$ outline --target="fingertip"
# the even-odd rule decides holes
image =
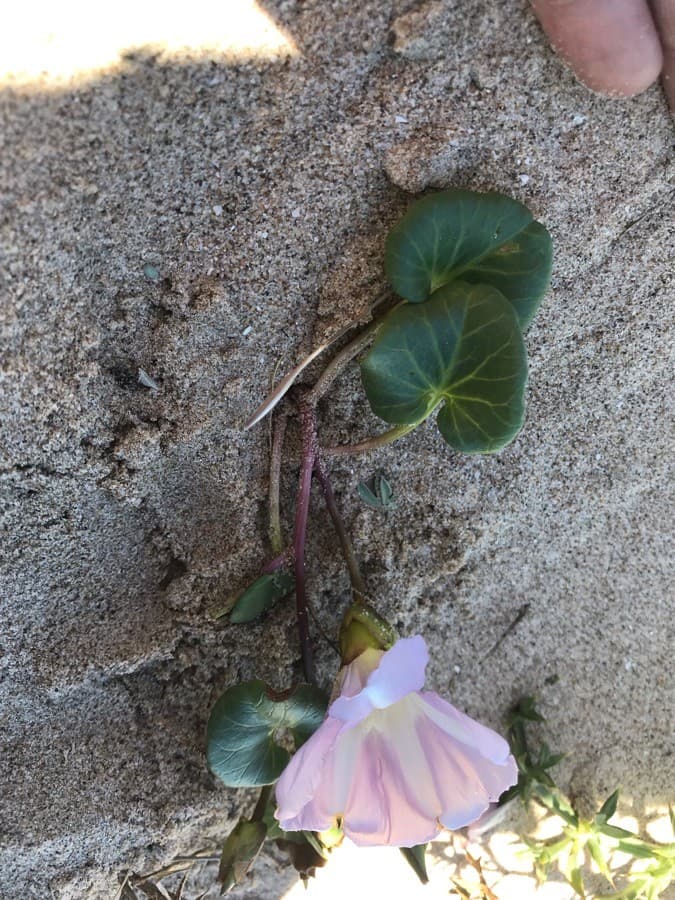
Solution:
[[[656,28],[645,0],[594,0],[593,4],[585,0],[533,0],[533,7],[556,52],[572,69],[581,82],[595,92],[612,97],[631,97],[647,89],[658,79],[663,63],[663,55]]]
[[[675,113],[675,0],[652,0],[651,8],[658,27],[664,58],[662,70],[662,86],[672,112]]]
[[[666,58],[662,72],[662,81],[663,89],[665,94],[672,114],[675,115],[675,57]]]
[[[658,81],[662,69],[663,59],[659,48],[655,48],[654,52],[640,65],[636,64],[630,69],[620,71],[613,68],[600,72],[593,72],[587,80],[580,71],[576,71],[577,77],[588,87],[595,92],[611,98],[624,99],[638,95],[646,90]]]

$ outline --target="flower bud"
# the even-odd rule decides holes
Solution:
[[[392,626],[375,612],[373,608],[363,603],[355,603],[346,611],[339,633],[339,643],[343,666],[347,665],[367,649],[387,650],[396,642],[396,634]]]

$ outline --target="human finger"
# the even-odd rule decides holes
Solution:
[[[649,87],[658,77],[662,66],[663,56],[655,23],[646,0],[532,0],[534,10],[551,41],[554,50],[569,64],[581,81],[593,90],[613,96],[632,96]],[[671,0],[666,0],[666,6],[672,6]]]
[[[671,109],[675,113],[675,0],[651,0],[652,12],[658,28],[663,55],[662,79],[663,87]]]

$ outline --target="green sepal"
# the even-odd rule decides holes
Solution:
[[[266,825],[261,821],[253,821],[241,819],[237,824],[224,843],[219,866],[218,879],[222,887],[222,893],[226,893],[236,886],[242,883],[258,855],[267,835]]]
[[[353,603],[346,612],[339,631],[339,645],[343,665],[347,665],[367,649],[387,650],[395,643],[397,636],[392,626],[368,605],[364,603]]]
[[[281,569],[272,573],[264,574],[254,581],[240,596],[234,606],[230,615],[230,622],[237,624],[243,624],[253,621],[273,607],[277,602],[289,594],[294,586],[294,579],[286,570]]]
[[[401,846],[400,851],[407,862],[413,870],[422,884],[427,884],[429,880],[426,865],[426,852],[428,845],[426,843],[407,848]]]

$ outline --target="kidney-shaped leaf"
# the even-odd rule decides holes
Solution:
[[[486,285],[469,285],[459,282],[440,288],[426,304],[398,306],[386,319],[371,350],[362,363],[362,377],[367,396],[374,413],[391,424],[404,425],[419,424],[438,404],[444,403],[436,423],[445,439],[455,449],[470,453],[495,451],[506,445],[516,435],[522,424],[524,409],[523,397],[527,376],[526,354],[521,332],[513,307],[497,290]]]
[[[389,233],[386,244],[385,266],[388,279],[397,293],[413,303],[425,302],[439,287],[458,279],[471,283],[483,283],[497,287],[515,308],[521,327],[525,327],[533,317],[549,283],[551,272],[552,250],[550,236],[544,227],[533,219],[528,209],[516,200],[496,193],[481,193],[455,189],[428,195],[415,202]]]
[[[289,729],[297,748],[316,730],[324,719],[327,702],[324,693],[316,687],[302,684],[289,694],[277,695],[259,679],[239,684],[225,691],[213,707],[207,729],[207,755],[210,768],[226,785],[234,787],[251,787],[274,783],[289,761],[289,753],[277,743],[276,736],[281,729]]]

